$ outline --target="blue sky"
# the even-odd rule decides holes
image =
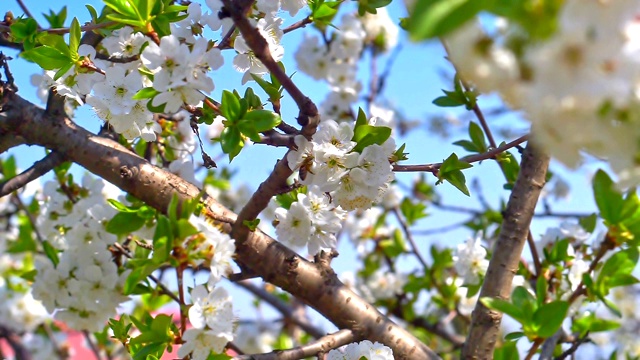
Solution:
[[[454,152],[462,156],[466,153],[460,148],[450,144],[465,137],[468,119],[476,120],[468,114],[462,116],[462,125],[450,140],[445,140],[427,131],[427,117],[435,115],[446,115],[453,110],[435,107],[430,102],[441,94],[440,88],[448,89],[452,86],[440,74],[445,73],[451,75],[452,70],[439,43],[431,42],[416,44],[408,42],[401,30],[401,41],[402,49],[394,63],[384,91],[381,98],[401,111],[407,117],[421,122],[417,129],[405,138],[395,140],[398,145],[406,142],[409,155],[407,163],[416,164],[439,162]],[[244,150],[230,165],[238,170],[237,181],[246,181],[255,188],[268,174],[278,158],[284,154],[284,149],[253,145]],[[577,172],[570,171],[554,163],[552,169],[570,182],[574,190],[571,200],[554,204],[553,209],[559,211],[587,213],[595,211],[589,183],[589,176],[599,164],[588,166]],[[502,189],[503,179],[497,165],[489,160],[464,172],[469,184],[474,178],[480,181],[483,196],[495,207],[508,197],[508,192]],[[50,4],[56,12],[66,3],[69,13],[67,23],[74,17],[78,17],[81,23],[90,17],[80,2],[68,1],[45,2],[24,0],[41,25],[47,24],[41,12],[48,12]],[[36,103],[35,90],[30,83],[30,74],[41,72],[36,65],[28,63],[14,56],[15,60],[10,63],[22,96]],[[225,53],[225,66],[213,75],[216,88],[211,97],[219,99],[222,90],[235,88],[242,93],[240,82],[241,74],[236,73],[231,66],[232,50]],[[435,243],[451,246],[463,242],[470,234],[468,230],[462,229],[433,236],[417,238],[420,250],[427,255],[430,244]],[[475,192],[468,198],[447,184],[437,187],[443,203],[479,209],[481,205]],[[415,228],[424,229],[456,223],[468,216],[428,208],[430,215]],[[302,91],[318,103],[323,100],[327,90],[326,84],[317,82],[298,71],[293,79]],[[304,31],[314,32],[310,27],[287,34],[284,39],[285,53],[284,61],[289,73],[296,68],[293,56]],[[24,146],[12,150],[18,157],[20,168],[25,169],[44,155],[44,149]],[[516,116],[511,115],[488,119],[491,128],[512,127],[521,135],[527,131],[528,125]],[[102,122],[86,108],[77,112],[77,123],[96,131]],[[338,271],[353,269],[353,250],[340,248],[341,256],[333,262]],[[290,123],[294,123],[297,110],[289,97],[285,96],[283,104],[283,118]],[[535,237],[540,234],[555,221],[535,219],[532,229]],[[406,15],[401,2],[395,0],[389,8],[393,20]],[[495,96],[481,96],[479,104],[485,109],[497,107],[499,103]],[[23,13],[14,1],[3,1],[2,10],[11,10],[17,17]],[[368,83],[368,61],[361,64],[361,76],[365,90]],[[401,174],[397,180],[409,186],[417,174]],[[305,16],[308,12],[302,11],[294,20],[284,23],[289,24]],[[91,4],[97,9],[101,8],[100,1],[81,2]],[[495,134],[497,142],[514,140]],[[210,154],[218,154],[220,150],[209,147]],[[427,179],[433,184],[436,180],[427,173]],[[17,55],[14,51],[2,49],[8,54]],[[377,68],[385,68],[384,58]],[[409,260],[406,265],[410,267],[414,264]],[[225,158],[218,164],[227,164]]]

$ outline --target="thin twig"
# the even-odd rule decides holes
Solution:
[[[323,337],[326,333],[326,332],[310,323],[307,318],[296,316],[294,313],[293,309],[287,304],[279,298],[259,287],[247,280],[245,280],[234,283],[250,292],[259,298],[265,301],[277,310],[286,318],[312,336],[317,339]]]
[[[170,290],[157,278],[153,275],[149,275],[148,278],[155,282],[160,289],[162,293],[168,296],[179,304],[183,305],[182,304],[179,298]],[[122,245],[116,242],[112,246],[115,248],[126,257],[130,259],[134,257],[122,246]]]
[[[286,34],[297,29],[306,27],[306,25],[311,24],[313,21],[310,16],[307,16],[307,17],[283,29],[283,33]]]
[[[498,155],[508,150],[521,144],[529,139],[529,134],[520,137],[502,146],[494,148],[484,153],[466,156],[459,160],[469,163],[472,163],[494,158]],[[434,164],[418,165],[393,165],[393,171],[400,172],[430,172],[436,174],[443,163],[432,163]]]
[[[84,337],[88,344],[92,352],[95,356],[97,360],[101,360],[100,351],[95,343],[91,337],[91,335],[87,330],[83,330],[82,332]]]
[[[4,325],[0,324],[0,338],[4,338],[12,349],[17,360],[31,360],[32,358],[31,354],[24,346],[20,337],[13,331],[8,327]]]
[[[34,163],[31,167],[20,174],[15,176],[0,183],[0,197],[3,197],[25,186],[32,181],[40,177],[64,162],[64,156],[57,152],[51,152],[42,159]]]
[[[35,218],[28,209],[25,205],[21,198],[16,194],[16,195],[12,197],[12,199],[18,207],[20,210],[24,211],[24,212],[29,220],[29,221],[38,241],[42,244],[45,240],[39,231],[37,227],[37,222]]]
[[[580,345],[582,345],[582,344],[590,341],[589,336],[588,338],[589,333],[588,332],[585,336],[579,339],[573,343],[571,347],[564,352],[559,356],[554,359],[555,360],[563,360],[567,358],[576,352]]]
[[[82,32],[91,31],[112,26],[117,25],[117,22],[110,21],[108,22],[100,23],[96,24],[92,23],[87,25],[81,26],[80,29]],[[70,32],[70,28],[50,28],[48,29],[40,29],[39,32],[45,32],[51,34],[58,34],[62,35]],[[10,26],[4,25],[0,25],[0,33],[7,33],[11,31]]]
[[[397,206],[392,209],[394,214],[399,222],[407,240],[411,247],[412,252],[416,257],[425,270],[429,267],[421,254],[414,239],[407,223],[403,216],[400,212],[399,208]]]
[[[306,358],[328,352],[332,349],[334,349],[352,342],[356,341],[356,337],[351,330],[341,330],[335,333],[330,334],[304,345],[285,350],[277,350],[270,353],[261,354],[243,355],[237,356],[232,359],[236,360],[294,360]]]
[[[22,0],[16,0],[18,4],[24,13],[24,14],[35,21],[38,28],[42,28],[41,27],[33,15],[23,2]]]
[[[528,246],[529,246],[532,258],[533,258],[534,265],[536,276],[542,276],[541,271],[542,271],[542,267],[533,236],[530,230],[529,231],[527,237]]]

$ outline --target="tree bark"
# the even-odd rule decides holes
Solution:
[[[15,94],[6,92],[0,104],[0,131],[24,137],[26,144],[42,146],[62,154],[69,160],[77,163],[96,175],[115,185],[160,211],[165,213],[173,196],[182,201],[197,197],[200,193],[200,189],[179,177],[153,165],[112,140],[97,136],[80,127],[65,117],[48,115],[44,111]],[[403,328],[394,323],[341,283],[330,268],[305,260],[291,250],[260,231],[249,232],[245,240],[237,241],[236,260],[247,267],[267,281],[289,292],[322,314],[339,328],[352,330],[356,340],[363,339],[380,342],[392,348],[396,359],[436,359],[440,357]],[[212,218],[217,221],[225,232],[230,233],[238,216],[205,194],[202,200]]]
[[[480,293],[479,298],[488,297],[506,300],[510,299],[512,281],[519,265],[521,254],[529,232],[529,228],[540,193],[544,185],[550,157],[540,152],[529,142],[522,156],[521,168],[505,210],[500,234],[494,248],[487,272]],[[478,301],[472,315],[470,330],[462,354],[463,359],[493,359],[494,348],[500,334],[501,313],[489,309]]]

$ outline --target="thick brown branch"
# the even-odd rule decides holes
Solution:
[[[367,339],[380,342],[392,348],[396,359],[438,359],[437,355],[402,327],[398,326],[341,283],[335,274],[319,268],[316,264],[306,260],[260,231],[249,232],[246,238],[236,239],[237,250],[236,255],[237,260],[269,282],[289,292],[319,312],[341,329],[351,329],[356,339]],[[67,118],[53,119],[42,110],[15,94],[7,94],[0,105],[0,130],[23,136],[28,144],[42,146],[61,153],[66,157],[160,211],[165,213],[173,196],[177,196],[180,202],[200,196],[200,189],[179,177],[153,165],[112,140],[95,135],[78,126]],[[206,194],[202,200],[211,219],[216,221],[223,231],[229,233],[237,217],[234,213],[224,207]]]
[[[341,330],[333,334],[327,335],[315,341],[301,346],[286,350],[277,350],[271,353],[247,355],[242,355],[232,358],[235,360],[293,360],[302,359],[315,356],[321,353],[325,353],[331,350],[350,343],[354,341],[354,334],[349,330]]]
[[[519,265],[521,254],[529,232],[529,228],[540,193],[544,185],[549,159],[547,155],[537,151],[530,142],[523,154],[520,172],[516,181],[505,211],[500,234],[494,247],[492,256],[480,294],[480,298],[487,297],[505,299],[509,299],[511,292],[511,284]],[[462,353],[464,359],[492,359],[495,344],[498,339],[502,314],[487,308],[479,301],[473,311],[470,331]]]
[[[0,131],[0,154],[14,147],[24,144],[25,142],[24,138],[20,136],[16,136],[12,134],[5,134],[4,132]]]

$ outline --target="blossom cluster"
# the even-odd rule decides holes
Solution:
[[[640,2],[635,0],[623,1],[571,0],[565,2],[558,16],[557,30],[550,38],[531,43],[516,49],[510,48],[510,44],[518,43],[517,37],[521,30],[517,24],[500,19],[495,35],[489,36],[478,23],[470,22],[447,38],[450,59],[454,62],[462,77],[473,84],[482,92],[498,91],[505,101],[514,108],[524,110],[525,117],[533,123],[534,139],[566,165],[577,167],[581,160],[581,149],[595,156],[607,158],[622,181],[621,186],[633,185],[638,182],[640,171],[637,162],[639,131],[637,111],[640,100],[637,89],[640,82],[640,54],[638,45],[640,40]]]
[[[344,351],[336,350],[331,350],[327,355],[327,360],[360,360],[363,358],[369,360],[390,360],[394,359],[392,350],[388,347],[376,342],[374,343],[365,339],[363,342],[349,344],[344,347]]]
[[[106,248],[117,240],[116,236],[106,232],[104,226],[118,212],[107,203],[106,198],[115,198],[119,192],[116,188],[86,174],[82,180],[82,186],[72,193],[70,189],[65,193],[57,181],[48,181],[43,188],[43,201],[37,226],[42,236],[50,241],[53,246],[61,250],[58,264],[54,265],[50,259],[42,257],[36,259],[37,274],[33,286],[33,296],[42,302],[49,313],[55,313],[55,318],[64,321],[72,328],[95,331],[100,331],[108,319],[114,315],[118,305],[128,299],[121,291],[129,271],[121,272],[112,260],[112,253]]]
[[[178,351],[178,356],[182,358],[191,354],[191,359],[198,360],[206,360],[212,352],[217,353],[221,353],[228,342],[233,340],[233,315],[231,298],[224,288],[215,287],[212,291],[208,291],[204,285],[198,285],[192,290],[191,295],[193,304],[189,310],[189,320],[193,328],[186,330],[182,338],[185,342]]]
[[[320,125],[319,129],[309,142],[302,134],[295,137],[296,148],[287,154],[287,160],[291,169],[300,171],[300,182],[308,186],[306,194],[298,194],[298,201],[293,203],[289,209],[280,208],[276,210],[277,234],[284,242],[303,247],[307,241],[310,254],[316,254],[319,250],[335,247],[335,235],[342,227],[341,222],[345,217],[345,210],[364,209],[370,208],[374,202],[380,202],[394,178],[389,160],[395,149],[395,142],[391,137],[381,145],[373,144],[364,148],[361,153],[353,150],[356,144],[352,139],[354,134],[353,123],[338,123],[332,120],[325,120]]]
[[[185,243],[187,248],[193,249],[192,255],[195,260],[194,266],[208,266],[210,270],[209,286],[212,287],[232,271],[231,266],[232,259],[235,252],[235,241],[227,234],[223,233],[217,228],[213,226],[201,217],[191,216],[190,223],[196,227],[199,233],[188,238]]]
[[[331,39],[327,44],[318,37],[306,35],[304,40],[295,55],[299,69],[316,80],[326,80],[330,88],[330,92],[320,107],[323,118],[339,121],[352,118],[351,105],[358,100],[358,96],[362,89],[362,85],[357,78],[357,65],[365,46],[371,45],[382,51],[389,50],[397,44],[398,28],[391,20],[385,8],[379,8],[376,14],[367,14],[361,17],[351,13],[343,15],[337,31],[333,32]]]

